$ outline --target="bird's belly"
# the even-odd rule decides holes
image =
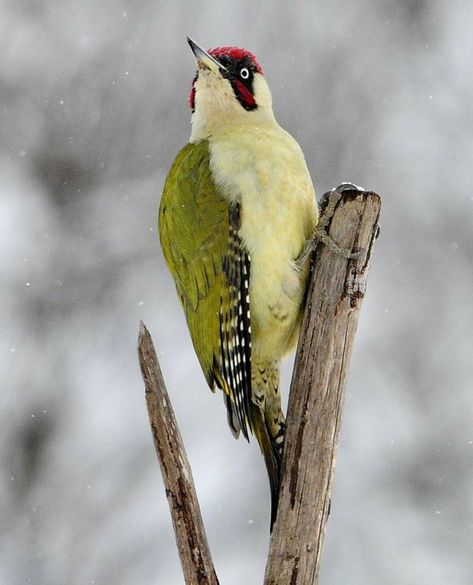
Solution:
[[[306,274],[301,274],[296,270],[292,261],[274,241],[272,246],[263,246],[251,255],[250,307],[252,331],[252,349],[255,354],[266,359],[279,359],[286,353],[292,349],[294,338],[298,333],[294,331],[298,324],[301,305],[304,297],[306,278]]]
[[[315,199],[311,185],[304,176],[288,172],[278,180],[274,189],[274,176],[266,189],[262,179],[263,165],[259,165],[258,189],[257,194],[253,189],[241,190],[242,222],[239,232],[251,259],[250,294],[250,306],[252,330],[252,352],[268,359],[279,359],[292,349],[297,338],[301,309],[306,287],[307,271],[300,272],[296,269],[295,262],[315,225]]]

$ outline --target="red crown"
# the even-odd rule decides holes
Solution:
[[[216,47],[216,48],[209,50],[209,54],[218,60],[220,57],[225,56],[234,59],[238,61],[248,57],[256,69],[257,73],[263,74],[263,71],[254,54],[249,51],[248,50],[236,47]]]

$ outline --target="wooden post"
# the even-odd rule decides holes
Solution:
[[[318,245],[296,357],[290,393],[282,470],[282,479],[277,518],[272,535],[264,585],[311,585],[317,582],[323,540],[330,507],[330,498],[346,378],[361,304],[366,288],[366,281],[372,247],[377,232],[381,201],[374,192],[344,191],[331,223],[329,234],[338,245],[349,250],[362,252],[357,260],[348,260],[322,245]]]

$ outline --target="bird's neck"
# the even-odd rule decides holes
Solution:
[[[227,110],[222,108],[217,111],[210,112],[205,109],[201,103],[201,107],[197,108],[192,117],[192,130],[189,142],[194,143],[207,139],[218,133],[233,129],[237,129],[244,133],[246,128],[253,129],[257,126],[269,127],[278,125],[274,116],[272,109],[260,109],[250,112],[241,111],[243,112],[236,111],[232,108]]]

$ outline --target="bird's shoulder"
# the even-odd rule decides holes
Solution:
[[[184,205],[184,211],[193,205],[201,206],[206,204],[209,199],[213,197],[218,199],[219,194],[210,172],[210,152],[208,140],[197,143],[189,143],[184,146],[176,157],[169,171],[165,181],[161,203],[161,211],[165,211],[167,206]]]
[[[202,298],[206,296],[222,269],[222,259],[227,251],[228,239],[229,205],[213,180],[209,164],[209,145],[204,141],[198,144],[188,144],[178,154],[170,170],[164,186],[159,212],[159,232],[162,248],[168,265],[175,280],[181,299],[195,309]]]

